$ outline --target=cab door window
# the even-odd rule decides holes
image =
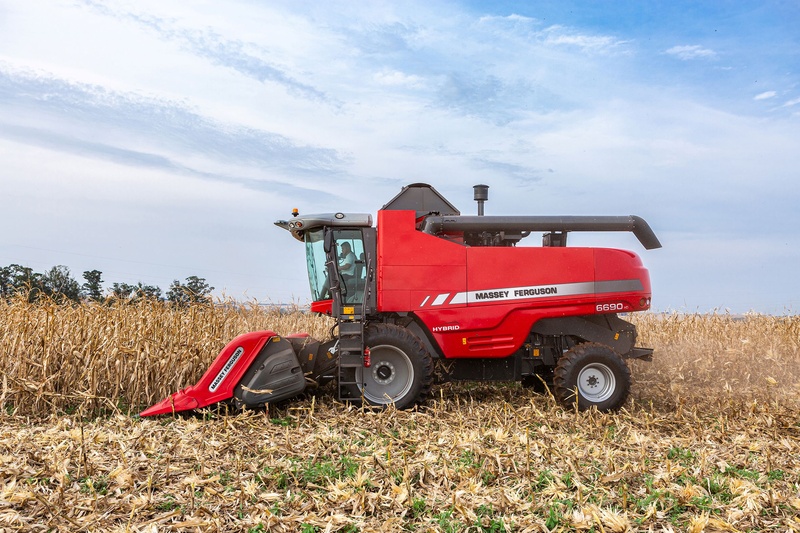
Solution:
[[[336,256],[339,274],[342,287],[342,302],[348,304],[358,304],[363,302],[365,284],[366,280],[365,253],[363,237],[361,230],[349,230],[343,229],[334,231],[336,246]]]

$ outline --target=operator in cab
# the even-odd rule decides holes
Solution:
[[[339,256],[339,271],[342,276],[346,278],[351,278],[355,276],[356,257],[352,250],[351,246],[349,242],[343,242],[341,245],[341,252]]]

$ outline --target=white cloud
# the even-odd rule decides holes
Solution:
[[[764,100],[773,98],[777,95],[776,91],[767,91],[759,94],[754,97],[754,100]]]
[[[425,80],[421,77],[416,75],[411,75],[395,70],[390,70],[386,69],[375,74],[373,78],[378,85],[409,87],[407,88],[418,89],[426,86]]]
[[[488,30],[493,38],[500,41],[513,40],[523,47],[517,51],[523,53],[525,47],[538,45],[541,53],[541,46],[550,47],[576,48],[586,52],[607,53],[631,42],[622,40],[610,35],[594,34],[583,32],[575,28],[558,24],[543,27],[540,21],[533,18],[516,15],[504,16],[484,16],[478,19],[477,27]]]
[[[583,34],[557,25],[548,27],[544,32],[545,37],[544,42],[548,45],[560,45],[577,47],[585,51],[605,52],[618,47],[627,43],[627,41],[622,41],[611,36]]]
[[[488,15],[482,16],[478,19],[478,23],[483,24],[503,24],[516,25],[520,24],[527,25],[534,25],[540,23],[537,19],[516,14],[512,14],[507,16],[502,16]]]
[[[716,58],[717,54],[715,51],[698,45],[680,45],[667,49],[665,53],[676,57],[682,60],[705,59],[712,59]]]
[[[800,104],[800,98],[795,98],[784,103],[782,107],[790,107]]]

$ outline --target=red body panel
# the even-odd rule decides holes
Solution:
[[[311,312],[320,314],[331,315],[332,313],[332,299],[325,299],[327,300],[316,301],[311,303],[310,308]]]
[[[379,312],[412,312],[431,332],[444,356],[450,358],[477,357],[505,357],[520,348],[534,323],[542,318],[639,311],[648,308],[651,294],[649,275],[636,254],[617,249],[524,246],[514,247],[471,247],[417,231],[413,211],[379,211],[377,242],[377,288]]]
[[[415,211],[378,211],[377,262],[377,305],[379,311],[414,311],[426,297],[466,290],[466,247],[416,230],[415,223]]]
[[[220,353],[205,373],[196,384],[175,393],[158,403],[141,412],[139,416],[149,416],[172,413],[200,408],[233,397],[234,388],[267,341],[277,334],[271,331],[257,331],[238,336],[231,341]]]

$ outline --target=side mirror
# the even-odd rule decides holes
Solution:
[[[324,231],[323,248],[325,253],[328,254],[330,253],[333,247],[333,233],[331,230],[326,228]]]

